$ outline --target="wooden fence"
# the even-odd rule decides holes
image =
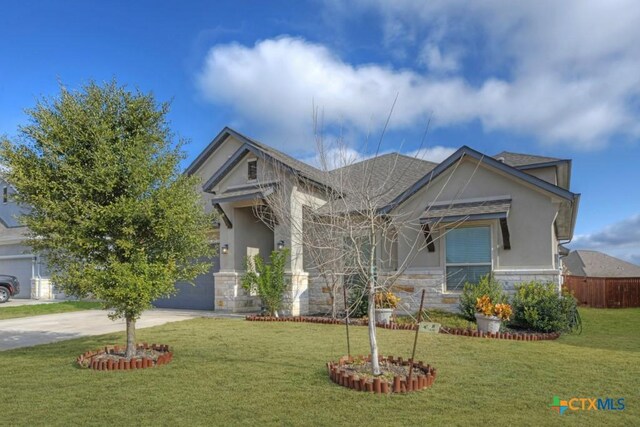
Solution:
[[[573,293],[580,304],[597,308],[617,308],[640,307],[640,277],[632,278],[612,278],[588,277],[564,275],[564,288]]]

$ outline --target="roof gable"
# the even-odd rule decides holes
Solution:
[[[389,212],[412,196],[420,189],[435,179],[442,174],[465,156],[472,158],[490,167],[500,171],[518,180],[525,182],[542,190],[569,201],[573,201],[578,195],[521,171],[515,168],[483,154],[467,146],[463,146],[437,166],[425,175],[406,191],[400,195],[382,210],[385,212]]]
[[[315,184],[326,185],[323,175],[321,171],[284,153],[248,137],[226,126],[193,162],[186,168],[185,174],[194,174],[220,146],[231,136],[242,144],[240,147],[203,186],[204,190],[208,191],[214,186],[249,152],[265,160],[269,160],[296,174],[300,177],[309,181]]]

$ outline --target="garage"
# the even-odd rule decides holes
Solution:
[[[4,256],[0,256],[0,274],[11,275],[18,278],[20,285],[20,293],[13,298],[30,298],[33,261],[33,257],[29,255],[6,255]]]
[[[213,273],[219,271],[219,257],[215,256],[211,261],[211,268],[206,274],[199,276],[195,279],[195,285],[179,282],[176,284],[177,294],[169,298],[156,300],[154,305],[159,308],[193,309],[202,310],[213,310],[215,305],[215,289]]]

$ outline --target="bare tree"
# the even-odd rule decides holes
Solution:
[[[375,316],[375,296],[377,292],[388,290],[411,262],[411,257],[397,258],[397,246],[400,239],[411,254],[417,254],[427,243],[418,216],[409,213],[385,212],[381,209],[407,188],[405,183],[425,174],[418,170],[423,161],[395,154],[381,155],[378,151],[366,162],[358,162],[347,155],[348,151],[340,139],[328,148],[321,136],[317,135],[317,155],[319,167],[314,176],[302,175],[277,162],[272,163],[264,170],[260,180],[263,186],[267,208],[259,209],[258,214],[268,225],[284,227],[299,239],[304,248],[305,263],[310,271],[323,279],[329,290],[332,308],[331,313],[336,316],[338,294],[349,277],[365,286],[364,296],[368,299],[368,327],[373,375],[380,375]],[[303,220],[295,215],[293,198],[304,206]]]

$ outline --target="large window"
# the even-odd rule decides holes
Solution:
[[[481,277],[491,273],[491,234],[489,225],[481,227],[464,227],[452,229],[447,229],[445,236],[446,254],[446,286],[448,291],[461,291],[466,282],[477,283]]]

